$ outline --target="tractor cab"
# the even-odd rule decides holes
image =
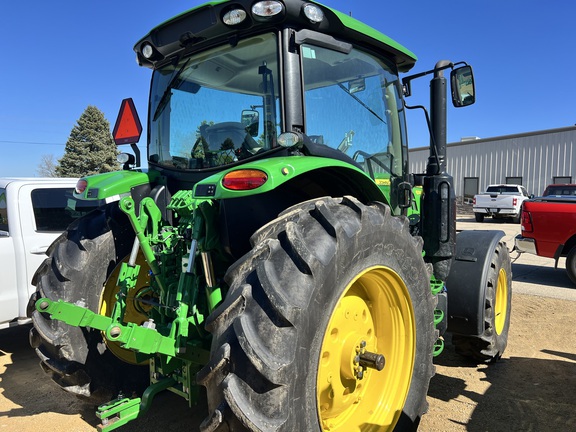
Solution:
[[[414,61],[413,55],[381,34],[355,36],[356,32],[349,30],[348,38],[342,34],[341,21],[356,21],[313,3],[261,1],[251,6],[249,2],[242,1],[232,4],[217,2],[194,9],[156,28],[135,46],[139,62],[153,69],[149,108],[148,165],[163,175],[197,182],[217,172],[262,159],[291,156],[321,156],[327,166],[331,164],[326,158],[344,161],[386,187],[406,179],[407,141],[401,82],[398,77],[399,68],[406,70]],[[320,30],[320,26],[339,34],[336,38]],[[179,32],[181,28],[195,28],[194,35]],[[294,8],[302,8],[301,13],[294,13]]]

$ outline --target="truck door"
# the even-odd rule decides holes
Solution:
[[[20,282],[26,289],[26,299],[23,303],[25,308],[28,298],[36,290],[31,283],[34,273],[46,257],[46,251],[51,244],[68,226],[75,218],[74,200],[72,196],[73,187],[69,185],[56,186],[52,185],[34,184],[36,185],[25,185],[20,188],[20,198],[19,202],[21,217],[24,261],[21,265],[23,278]]]
[[[11,227],[8,222],[8,210],[6,188],[0,188],[0,271],[2,275],[2,281],[0,285],[0,328],[8,327],[7,323],[18,315],[18,297],[16,281],[14,237],[11,231]],[[13,230],[19,225],[15,222]]]
[[[21,242],[15,242],[15,246],[18,292],[18,317],[26,317],[26,308],[29,298],[36,289],[31,282],[34,274],[46,257],[46,251],[55,239],[76,219],[86,214],[99,206],[102,202],[96,201],[78,201],[72,196],[75,182],[56,184],[24,184],[19,190],[19,205],[21,232]]]

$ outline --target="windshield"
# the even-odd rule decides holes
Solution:
[[[404,113],[400,93],[400,84],[395,69],[369,54],[353,48],[349,55],[313,45],[302,45],[302,53],[305,85],[307,133],[314,141],[338,149],[354,159],[371,177],[388,181],[393,177],[401,177],[406,168],[407,154]]]
[[[240,41],[236,46],[226,45],[189,57],[180,59],[177,64],[170,64],[154,71],[151,90],[149,119],[150,123],[149,160],[153,163],[176,169],[191,170],[208,169],[234,163],[271,149],[280,130],[279,120],[277,43],[275,35],[267,34]]]

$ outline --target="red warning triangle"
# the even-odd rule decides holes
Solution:
[[[120,109],[113,132],[113,137],[116,145],[129,144],[137,143],[141,137],[142,127],[138,115],[131,97],[122,101]]]

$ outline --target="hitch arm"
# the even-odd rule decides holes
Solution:
[[[96,416],[102,420],[102,424],[97,426],[98,432],[108,432],[116,429],[135,419],[141,415],[147,412],[155,395],[162,391],[167,389],[177,382],[172,378],[166,378],[148,387],[141,398],[135,398],[131,399],[121,397],[106,404],[99,406]]]
[[[105,332],[106,338],[120,343],[122,347],[146,354],[150,354],[159,353],[174,357],[177,355],[174,339],[162,335],[155,329],[130,323],[124,325],[115,321],[111,318],[106,316],[100,315],[84,307],[78,305],[65,302],[61,300],[55,302],[47,298],[42,298],[36,301],[35,306],[38,311],[42,313],[49,313],[53,319],[59,320],[76,327],[90,327]]]

